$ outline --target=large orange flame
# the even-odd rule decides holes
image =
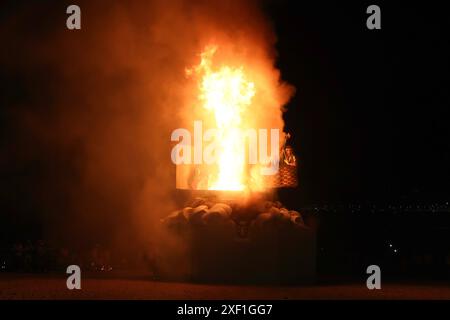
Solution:
[[[215,128],[215,165],[203,169],[202,180],[207,182],[195,188],[212,190],[249,191],[262,191],[272,186],[271,181],[274,177],[263,176],[260,169],[269,165],[271,161],[278,159],[278,153],[274,157],[274,148],[278,152],[277,148],[280,138],[270,136],[271,154],[265,155],[267,141],[261,139],[260,130],[282,129],[281,107],[289,93],[279,85],[279,73],[271,66],[261,60],[249,61],[247,56],[243,58],[228,47],[219,53],[219,45],[208,45],[200,55],[200,62],[195,66],[186,70],[186,74],[197,81],[197,90],[196,99],[200,106],[196,111],[202,118],[204,127]],[[257,162],[248,160],[251,154],[253,159],[258,156]]]
[[[244,72],[244,67],[232,67],[224,65],[216,69],[213,66],[213,58],[218,46],[208,46],[201,55],[201,61],[199,65],[192,69],[187,70],[188,75],[194,73],[200,75],[199,94],[199,99],[202,103],[205,110],[213,113],[217,132],[216,140],[217,144],[217,171],[208,185],[208,189],[213,190],[242,190],[246,188],[246,171],[245,142],[242,138],[242,133],[246,126],[243,118],[243,114],[247,107],[250,105],[255,94],[255,87],[254,83],[248,80]]]

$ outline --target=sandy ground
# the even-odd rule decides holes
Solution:
[[[253,286],[231,285],[213,285],[152,281],[145,278],[125,279],[115,279],[86,277],[82,278],[82,290],[70,290],[66,289],[66,277],[57,275],[9,274],[0,274],[0,299],[136,299],[275,299],[450,299],[450,286],[443,284],[424,284],[420,285],[387,283],[382,285],[382,290],[368,290],[364,283],[315,285],[311,286]]]

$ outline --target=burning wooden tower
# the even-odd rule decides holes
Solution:
[[[197,112],[202,118],[194,122],[194,142],[185,128],[171,136],[173,141],[179,141],[172,151],[172,159],[176,164],[176,188],[190,191],[192,196],[184,208],[174,212],[162,221],[162,225],[177,241],[185,246],[185,271],[177,275],[187,279],[206,281],[307,282],[314,281],[315,269],[315,232],[305,225],[301,213],[286,208],[273,198],[277,188],[295,188],[298,184],[298,161],[289,142],[290,134],[279,137],[283,125],[274,83],[278,81],[277,75],[255,63],[240,64],[239,58],[228,52],[215,59],[219,46],[207,46],[200,56],[200,62],[194,67],[186,69],[186,75],[197,84]],[[162,250],[166,265],[176,263],[178,258],[169,247]]]

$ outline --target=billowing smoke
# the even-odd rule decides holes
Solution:
[[[292,93],[292,89],[279,84],[279,75],[274,66],[276,38],[268,21],[256,1],[213,1],[163,0],[159,1],[76,1],[82,12],[82,30],[70,31],[66,29],[66,7],[70,4],[59,1],[35,2],[29,5],[13,4],[6,6],[10,14],[1,22],[0,37],[2,42],[1,61],[5,122],[2,146],[1,173],[9,178],[2,182],[2,191],[10,190],[6,197],[12,214],[22,201],[30,206],[20,210],[37,216],[45,237],[64,243],[87,243],[101,241],[122,250],[134,250],[151,239],[157,222],[176,206],[174,197],[175,169],[170,160],[170,132],[195,118],[192,107],[192,85],[185,76],[185,67],[198,64],[198,53],[211,41],[227,44],[224,53],[235,50],[244,62],[264,68],[271,75],[265,91],[275,90],[268,106],[277,112],[266,123],[274,121],[276,126],[282,126],[280,109]]]

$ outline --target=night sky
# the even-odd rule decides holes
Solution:
[[[382,14],[382,30],[368,30],[365,26],[366,17],[365,10],[370,3],[317,2],[303,1],[294,5],[288,1],[276,1],[266,9],[273,19],[278,37],[279,64],[283,77],[297,87],[297,94],[288,107],[289,111],[285,114],[286,130],[293,132],[301,163],[300,179],[305,202],[352,201],[447,200],[450,189],[450,172],[449,79],[449,20],[444,9],[437,4],[379,3]]]
[[[283,78],[298,89],[284,116],[286,129],[294,135],[293,143],[300,161],[300,187],[298,193],[301,204],[370,201],[447,200],[450,190],[450,179],[449,72],[448,12],[439,4],[424,3],[420,5],[409,3],[389,4],[379,3],[382,14],[382,30],[370,30],[366,28],[366,7],[373,3],[345,4],[341,2],[289,1],[264,1],[264,9],[272,22],[277,35],[278,64]],[[36,14],[29,22],[29,27],[12,43],[2,42],[2,48],[9,48],[1,54],[2,71],[0,78],[1,103],[0,163],[2,211],[15,211],[20,218],[20,213],[38,212],[42,215],[46,214],[36,201],[35,192],[50,199],[59,187],[50,182],[61,182],[76,176],[73,165],[82,149],[75,144],[64,150],[53,150],[47,146],[36,146],[31,137],[17,135],[16,123],[11,121],[11,114],[32,108],[43,108],[39,112],[46,112],[44,100],[52,100],[51,92],[59,80],[46,71],[45,66],[36,66],[28,73],[22,69],[16,73],[13,66],[20,63],[14,50],[32,50],[31,42],[39,41],[39,36],[57,23],[64,23],[65,15],[56,14],[66,7],[67,2],[55,6],[55,12],[45,12],[44,18]],[[0,19],[5,19],[15,14],[24,4],[11,1],[1,5]],[[41,148],[25,162],[16,162],[16,155]],[[64,194],[53,200],[64,208]],[[39,102],[30,101],[39,95]],[[2,37],[9,32],[3,29]],[[31,87],[38,82],[39,88]]]

